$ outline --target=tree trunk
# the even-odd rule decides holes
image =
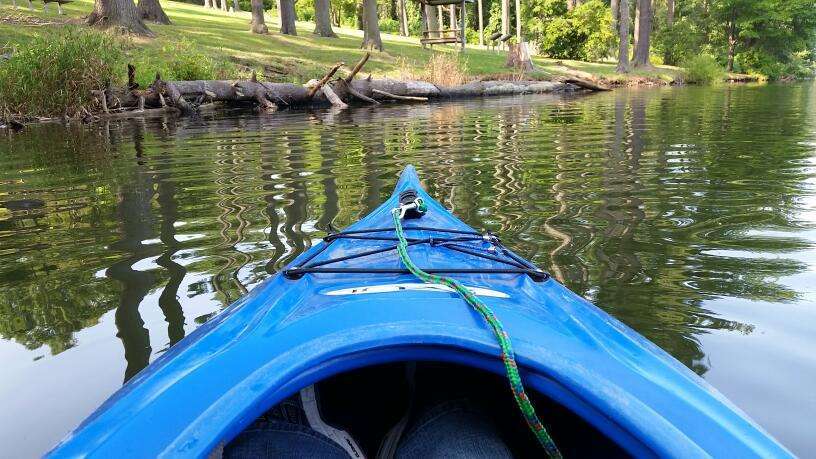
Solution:
[[[294,4],[294,0],[279,0],[280,31],[281,34],[292,35],[297,35],[295,22],[296,18],[296,14]]]
[[[428,34],[428,38],[435,38],[439,37],[439,33],[434,32],[440,30],[439,22],[437,14],[437,7],[429,5],[424,5],[424,9],[426,18],[426,22],[427,30],[432,32]]]
[[[153,37],[154,35],[146,26],[142,20],[138,9],[132,0],[95,0],[94,8],[85,21],[89,25],[104,28],[115,27],[135,34]]]
[[[728,24],[728,33],[727,68],[727,72],[733,72],[734,57],[736,41],[736,29],[734,16],[734,12],[732,10],[732,15],[730,20]]]
[[[315,29],[314,33],[320,36],[336,38],[337,36],[332,29],[330,14],[330,0],[314,0],[315,18]]]
[[[264,34],[268,33],[268,28],[265,23],[264,14],[264,7],[263,0],[251,0],[251,13],[252,17],[251,22],[251,32],[259,34]]]
[[[510,19],[509,13],[510,7],[510,0],[502,0],[501,7],[501,12],[502,16],[501,21],[501,29],[503,35],[509,35]]]
[[[667,0],[667,25],[668,27],[672,27],[674,23],[675,15],[675,4],[674,0]]]
[[[639,20],[637,44],[635,49],[634,64],[635,67],[651,67],[650,58],[650,38],[652,22],[651,5],[651,0],[638,0]]]
[[[521,18],[521,0],[515,0],[515,4],[516,26],[516,36],[517,44],[522,45],[521,29],[522,25]]]
[[[629,0],[619,0],[619,31],[619,44],[617,72],[624,73],[629,71],[629,31],[630,15]]]
[[[478,18],[479,36],[479,42],[480,46],[485,46],[484,34],[483,11],[483,0],[477,0],[477,14]]]
[[[612,29],[617,35],[618,29],[618,22],[620,15],[620,7],[619,0],[611,0],[610,5],[612,16]]]
[[[361,48],[368,49],[375,49],[382,51],[383,47],[378,24],[377,0],[363,0],[364,16],[364,36]]]
[[[204,0],[204,6],[207,8],[212,8],[213,6],[213,0]]]
[[[239,1],[237,0],[233,0],[233,8],[234,12],[238,12],[241,11]]]
[[[397,9],[398,7],[398,12],[399,27],[400,35],[405,36],[409,36],[408,24],[406,4],[405,3],[406,0],[398,0]]]
[[[632,38],[632,46],[633,50],[637,48],[637,44],[639,32],[640,20],[640,7],[638,4],[639,0],[630,0],[630,4],[633,9],[635,13],[634,20],[634,28]]]
[[[171,24],[170,20],[163,10],[158,0],[139,0],[137,7],[142,19],[152,21],[161,24]]]
[[[364,30],[364,20],[363,5],[362,1],[356,4],[356,28],[359,30]]]
[[[219,3],[220,8],[222,11],[226,11],[228,10],[227,1],[229,0],[220,0]]]

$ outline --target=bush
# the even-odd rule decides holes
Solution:
[[[612,18],[608,7],[600,0],[590,0],[565,13],[561,9],[563,2],[556,4],[544,4],[539,9],[544,16],[531,18],[531,31],[538,45],[540,52],[552,58],[586,60],[592,61],[601,59],[607,56],[616,43],[616,36],[612,29]]]
[[[91,91],[103,89],[107,82],[118,82],[124,76],[123,51],[121,44],[116,38],[104,32],[66,27],[57,31],[45,31],[17,50],[10,59],[0,65],[0,117],[19,116],[23,117],[73,115],[92,103]]]
[[[671,65],[676,65],[689,59],[698,53],[702,45],[704,37],[695,27],[692,21],[685,18],[680,18],[680,20],[670,27],[666,26],[656,31],[654,38],[654,52],[662,56],[664,64]]]
[[[725,75],[725,71],[719,64],[713,56],[706,54],[702,54],[689,58],[683,63],[684,73],[684,78],[686,82],[700,84],[710,84],[723,81]]]
[[[379,19],[378,23],[380,31],[384,33],[399,34],[399,21],[391,18],[385,18],[383,19]]]
[[[796,78],[805,78],[813,76],[813,71],[809,53],[804,53],[800,55],[795,54],[788,56],[778,57],[759,49],[751,49],[738,53],[735,57],[735,64],[752,73],[756,73],[762,75],[771,80],[777,80],[791,77]]]
[[[142,87],[146,87],[154,81],[156,73],[160,74],[164,80],[205,80],[216,79],[222,74],[230,70],[224,65],[218,65],[208,56],[196,51],[194,45],[186,41],[182,41],[169,45],[163,46],[160,52],[145,55],[135,63],[136,71],[136,80]]]

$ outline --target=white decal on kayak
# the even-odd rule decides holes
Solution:
[[[417,283],[399,283],[395,284],[390,284],[367,286],[354,287],[329,291],[323,294],[333,296],[368,294],[393,292],[410,290],[411,291],[429,291],[456,292],[452,288],[444,285]],[[471,291],[478,296],[501,298],[509,298],[509,295],[502,292],[483,288],[468,286]]]

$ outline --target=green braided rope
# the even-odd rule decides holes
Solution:
[[[561,454],[550,436],[538,417],[525,391],[520,376],[509,336],[498,319],[490,308],[484,303],[469,289],[455,279],[426,273],[414,264],[408,254],[407,248],[408,244],[401,223],[401,211],[397,207],[392,212],[398,242],[397,249],[402,262],[410,272],[424,282],[448,286],[458,292],[468,304],[481,314],[496,336],[502,351],[502,358],[514,397],[527,423],[550,458],[561,458]]]

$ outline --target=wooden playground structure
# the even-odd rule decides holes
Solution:
[[[479,46],[485,46],[485,42],[482,0],[417,0],[423,9],[423,28],[420,42],[423,47],[439,44],[446,44],[459,43],[463,52],[466,44],[466,5],[476,2],[478,23],[479,41]],[[492,47],[503,44],[515,36],[510,33],[510,0],[501,0],[502,12],[501,31],[492,34],[489,38]],[[516,24],[515,38],[517,44],[522,44],[520,11],[521,7],[521,0],[515,0]],[[447,28],[445,26],[445,10],[447,10],[448,21]]]

